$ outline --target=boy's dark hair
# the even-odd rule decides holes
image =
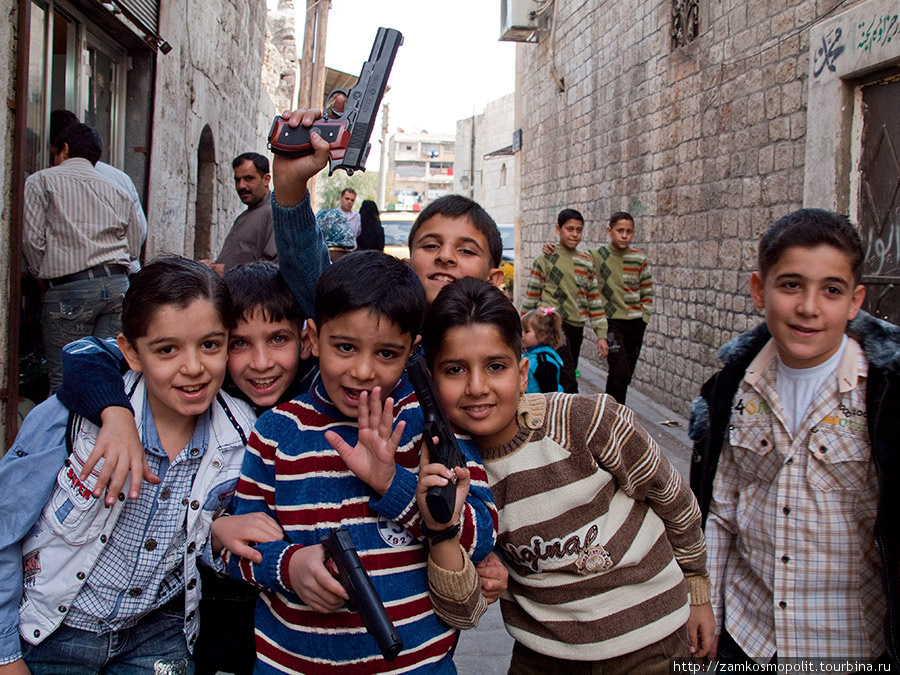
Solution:
[[[808,208],[789,213],[773,223],[762,236],[758,250],[758,270],[764,279],[786,249],[793,247],[812,248],[822,245],[832,246],[844,254],[850,264],[855,283],[859,283],[864,255],[862,244],[858,232],[846,216],[822,209]]]
[[[232,309],[235,322],[239,320],[249,321],[255,311],[259,311],[266,322],[292,321],[300,325],[305,318],[297,301],[281,274],[277,265],[267,261],[256,261],[231,267],[222,277],[230,292],[232,300]]]
[[[349,192],[355,196],[357,196],[357,193],[355,189],[351,187],[345,187],[341,192],[340,196],[343,197],[344,195],[345,194]]]
[[[610,217],[607,225],[611,228],[620,220],[629,220],[634,226],[634,218],[627,212],[622,211],[618,211],[613,213]]]
[[[319,329],[330,320],[359,309],[365,309],[373,314],[385,317],[395,324],[402,333],[408,333],[414,339],[420,330],[426,304],[424,288],[415,273],[410,266],[398,259],[378,251],[357,251],[344,256],[324,270],[317,284],[315,292],[315,320]]]
[[[233,170],[237,168],[246,161],[251,161],[260,176],[264,176],[270,172],[270,166],[268,158],[261,154],[254,152],[247,152],[237,156],[232,163]]]
[[[62,130],[53,142],[58,151],[62,149],[64,145],[68,146],[68,158],[85,158],[94,166],[99,160],[102,153],[102,142],[96,131],[87,125],[79,123],[69,125]]]
[[[570,220],[576,220],[584,224],[584,219],[581,213],[575,209],[567,208],[559,212],[557,219],[557,226],[560,227]]]
[[[446,195],[434,201],[423,209],[413,224],[408,239],[408,245],[411,251],[418,230],[432,217],[439,215],[449,218],[467,218],[471,223],[486,239],[493,267],[499,267],[503,248],[501,236],[495,222],[487,212],[476,202],[461,195]]]
[[[498,288],[488,282],[470,277],[466,277],[457,280],[442,289],[427,311],[423,327],[423,343],[427,362],[431,368],[447,334],[452,328],[481,324],[489,325],[495,327],[503,340],[519,358],[522,353],[522,330],[519,314],[506,295]]]
[[[132,277],[123,301],[122,312],[122,333],[133,346],[136,340],[146,335],[150,324],[158,310],[165,305],[174,305],[183,309],[196,300],[208,300],[218,312],[226,328],[232,329],[235,324],[231,298],[225,282],[212,270],[202,263],[178,256],[154,258]]]
[[[59,148],[55,142],[56,139],[61,132],[73,124],[77,124],[79,121],[78,117],[71,111],[63,109],[59,109],[51,112],[50,117],[50,121],[48,133],[48,142],[58,150]]]

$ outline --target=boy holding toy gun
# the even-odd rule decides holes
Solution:
[[[437,464],[425,464],[419,473],[423,418],[404,370],[425,310],[425,294],[415,273],[403,262],[377,252],[358,252],[343,258],[323,272],[315,292],[315,320],[308,320],[313,354],[319,358],[321,377],[311,391],[262,415],[251,437],[235,497],[235,513],[261,512],[274,517],[285,531],[285,540],[257,545],[262,563],[226,554],[229,572],[262,588],[264,600],[256,606],[257,673],[306,672],[455,673],[450,653],[457,635],[437,614],[465,626],[484,608],[471,560],[479,561],[491,551],[495,542],[497,516],[479,459],[466,456],[466,466],[449,469]],[[393,661],[364,630],[361,614],[343,607],[350,596],[331,571],[321,541],[338,528],[345,527],[404,646]],[[448,523],[438,523],[424,507],[426,487],[439,486],[455,475],[457,500]]]

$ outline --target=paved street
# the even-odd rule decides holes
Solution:
[[[475,630],[463,631],[454,659],[460,675],[503,675],[507,670],[513,642],[503,625],[498,603],[493,603]],[[687,421],[630,388],[627,403],[636,413],[641,422],[659,444],[663,452],[687,480],[690,462],[691,448],[687,432]],[[581,393],[597,393],[605,391],[605,376],[596,365],[582,358],[579,365],[581,374],[579,385]],[[659,423],[663,421],[676,421],[679,425],[667,426]]]

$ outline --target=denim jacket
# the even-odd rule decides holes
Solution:
[[[20,656],[18,633],[32,645],[41,642],[63,622],[67,608],[83,586],[123,508],[125,501],[117,500],[112,507],[106,507],[103,500],[92,496],[97,470],[83,483],[77,478],[93,446],[98,428],[77,416],[70,421],[68,411],[53,398],[30,414],[14,445],[0,464],[0,483],[12,489],[0,492],[0,572],[7,581],[0,593],[0,664],[11,662]],[[227,506],[239,478],[245,442],[255,420],[249,406],[220,393],[212,407],[209,446],[200,464],[192,488],[187,516],[187,539],[184,551],[185,611],[184,629],[188,647],[192,648],[199,630],[197,607],[201,592],[196,558],[207,550],[211,521]],[[124,378],[139,426],[145,391],[142,380],[132,372]]]

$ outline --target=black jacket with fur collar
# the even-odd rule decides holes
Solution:
[[[884,590],[888,600],[885,621],[885,638],[891,662],[900,666],[900,541],[900,394],[900,327],[875,318],[862,311],[848,326],[847,333],[859,342],[869,362],[866,390],[868,433],[878,477],[880,494],[875,525],[876,543],[882,557]],[[724,367],[703,385],[700,396],[694,399],[691,412],[690,435],[694,443],[690,482],[701,508],[704,525],[708,514],[717,463],[725,441],[730,419],[733,398],[748,366],[771,337],[764,323],[730,340],[720,348],[718,355]]]

